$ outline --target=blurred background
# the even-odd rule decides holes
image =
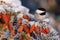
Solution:
[[[45,8],[47,11],[49,15],[49,17],[52,21],[51,22],[53,27],[60,33],[60,0],[20,0],[22,1],[22,5],[23,5],[30,9],[30,13],[34,13],[32,12],[34,11],[38,8]]]

